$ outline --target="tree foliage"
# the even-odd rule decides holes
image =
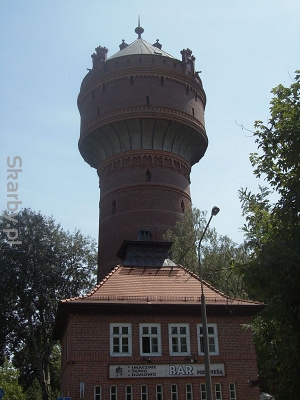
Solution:
[[[299,398],[300,354],[300,195],[300,72],[296,72],[295,80],[290,87],[278,86],[272,90],[274,96],[271,101],[269,122],[266,126],[260,121],[256,122],[254,135],[260,153],[250,154],[250,160],[254,168],[254,174],[258,177],[264,177],[270,188],[260,187],[259,194],[253,194],[246,189],[240,191],[243,213],[246,218],[244,229],[247,241],[252,251],[250,263],[243,271],[249,291],[253,297],[268,303],[268,307],[252,324],[261,370],[269,391],[273,390],[276,399],[292,399]],[[272,202],[270,196],[272,190],[278,199]]]
[[[26,400],[25,394],[23,392],[23,387],[18,384],[19,372],[16,368],[14,368],[11,362],[5,359],[3,364],[0,368],[0,386],[4,391],[4,398],[2,399],[9,400]]]
[[[244,287],[243,280],[239,269],[239,265],[245,263],[248,258],[248,252],[244,245],[238,245],[231,240],[227,235],[218,235],[214,228],[208,228],[201,243],[200,254],[203,278],[215,287],[232,297],[247,297]],[[175,261],[180,264],[199,274],[198,256],[197,252],[198,248],[198,244],[207,223],[207,213],[196,208],[186,209],[181,221],[177,223],[175,231],[168,231],[165,236],[165,239],[174,242],[172,249]]]
[[[52,354],[55,343],[52,336],[58,300],[79,295],[84,291],[89,290],[95,282],[93,272],[96,265],[96,253],[94,241],[88,237],[84,237],[77,229],[73,234],[63,230],[60,224],[56,224],[52,217],[48,218],[29,209],[24,209],[17,215],[17,227],[21,244],[9,244],[6,237],[2,236],[0,242],[0,270],[1,274],[0,289],[1,322],[0,335],[2,356],[13,355],[13,362],[20,370],[20,381],[26,390],[37,377],[42,390],[43,400],[49,400],[51,374],[54,384],[58,385],[58,379],[54,379],[55,371],[54,363]],[[0,226],[1,232],[7,225],[7,214],[3,214],[0,220]]]

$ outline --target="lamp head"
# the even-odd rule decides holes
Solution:
[[[211,211],[211,216],[215,216],[219,213],[220,209],[216,206],[214,206]]]

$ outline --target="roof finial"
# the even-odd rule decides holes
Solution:
[[[141,27],[140,26],[140,16],[138,16],[138,26],[135,30],[135,31],[138,35],[138,39],[141,39],[141,35],[144,31],[145,30]]]

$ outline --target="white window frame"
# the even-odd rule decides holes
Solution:
[[[201,400],[207,400],[206,384],[205,383],[201,383],[200,386],[200,390]]]
[[[133,398],[133,394],[132,385],[126,385],[125,390],[125,399],[128,400],[132,400]],[[130,389],[130,390],[127,389],[131,388]]]
[[[163,385],[161,384],[157,384],[156,387],[156,400],[163,400]]]
[[[170,355],[175,356],[190,355],[190,335],[189,324],[183,323],[172,323],[170,324],[169,325],[169,347]],[[177,339],[175,338],[179,339],[177,344],[179,347],[178,351],[173,351],[173,339]],[[181,348],[185,345],[183,339],[185,339],[186,343],[186,347],[187,351],[181,351]],[[186,330],[186,334],[184,334],[180,332],[180,328],[185,328]],[[176,333],[172,332],[173,328],[177,328],[177,332]]]
[[[193,400],[193,388],[191,383],[187,383],[189,384],[186,384],[186,400]]]
[[[101,385],[95,385],[94,388],[94,400],[101,400],[102,398],[102,389]]]
[[[215,399],[218,400],[222,400],[222,388],[221,383],[215,383]]]
[[[219,355],[219,346],[218,337],[217,324],[213,323],[209,323],[211,324],[207,324],[208,332],[208,336],[209,354],[212,355]],[[197,324],[197,329],[198,349],[198,354],[200,355],[204,355],[204,353],[203,344],[201,347],[201,342],[203,343],[203,334],[200,330],[202,328],[203,331],[203,324]],[[214,351],[210,350],[213,345],[214,347]],[[210,332],[211,328],[213,328],[213,333]]]
[[[140,325],[139,323],[140,339],[140,355],[143,356],[160,356],[162,355],[161,346],[161,326],[160,324],[152,323],[141,323]],[[150,346],[150,352],[143,352],[143,340],[144,336],[149,338]],[[151,351],[153,346],[154,346],[153,342],[153,338],[157,340],[157,351]],[[157,328],[157,334],[151,332],[151,328]],[[150,333],[143,333],[145,327],[148,330],[150,330]]]
[[[110,356],[131,356],[132,354],[132,327],[131,323],[111,323],[110,326]],[[117,352],[114,351],[114,339],[116,339],[117,337],[120,341],[119,345],[119,351]],[[124,344],[122,339],[127,339],[128,344],[128,351],[126,352],[122,349],[126,340],[124,340]],[[128,334],[122,333],[122,328],[128,328]],[[119,333],[114,332],[115,328],[119,328]]]
[[[177,384],[171,384],[171,400],[178,400],[178,388]]]
[[[117,388],[117,385],[111,385],[110,388],[110,400],[117,400],[117,390],[118,392]],[[115,392],[113,393],[112,387],[113,388],[115,389]]]
[[[229,383],[229,388],[230,400],[235,400],[237,399],[236,394],[236,386],[234,382],[230,382],[232,383]]]
[[[148,400],[148,386],[146,385],[141,385],[141,400]]]

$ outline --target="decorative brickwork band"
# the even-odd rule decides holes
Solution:
[[[173,153],[169,153],[164,151],[154,150],[145,151],[143,150],[137,150],[133,151],[120,153],[117,155],[109,158],[102,163],[98,169],[98,174],[100,179],[112,172],[115,171],[126,168],[131,168],[139,166],[142,167],[153,167],[168,168],[177,171],[187,177],[188,181],[189,180],[191,169],[190,165],[184,158],[177,156]]]

